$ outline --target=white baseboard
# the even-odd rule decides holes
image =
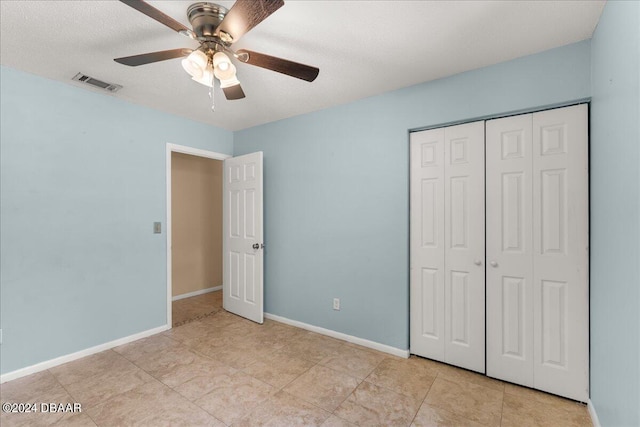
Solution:
[[[0,375],[0,384],[45,370],[69,362],[125,344],[134,341],[165,331],[170,329],[169,325],[162,326],[121,338],[80,351],[62,356],[42,362],[23,368]]]
[[[216,291],[222,290],[223,286],[222,285],[199,290],[179,295],[175,296],[172,297],[172,301],[175,301],[191,297],[197,296]]]
[[[591,400],[589,399],[588,398],[587,405],[588,411],[591,417],[591,420],[594,427],[601,427],[595,408]]]
[[[272,320],[331,337],[373,349],[399,357],[405,358],[409,358],[409,350],[405,350],[350,335],[301,322],[265,312],[263,317]]]

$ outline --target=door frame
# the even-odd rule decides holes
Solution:
[[[172,221],[172,172],[172,153],[179,153],[223,161],[234,156],[226,154],[185,146],[170,143],[166,143],[166,251],[167,271],[166,269],[167,279],[167,328],[172,329],[172,229],[171,225]]]

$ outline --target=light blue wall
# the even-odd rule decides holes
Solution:
[[[408,348],[408,226],[409,163],[408,158],[408,129],[493,115],[587,98],[590,94],[590,41],[585,41],[553,50],[332,108],[237,132],[234,136],[234,155],[263,150],[265,166],[265,310],[271,313],[403,349]],[[332,311],[331,304],[334,297],[341,297],[342,311]]]
[[[1,351],[1,373],[7,372],[166,324],[165,143],[170,142],[232,154],[233,133],[135,105],[108,96],[1,67],[0,202],[0,273],[0,321],[3,332]],[[163,221],[162,235],[152,234],[152,221]]]
[[[606,5],[592,40],[591,171],[591,399],[603,426],[640,426],[640,97],[640,2],[609,1]]]

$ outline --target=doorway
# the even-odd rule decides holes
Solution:
[[[171,144],[167,144],[167,295],[167,323],[171,328],[205,316],[220,309],[222,304],[223,280],[222,206],[223,202],[223,160],[232,156],[193,148]]]

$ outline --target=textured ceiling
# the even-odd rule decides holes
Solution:
[[[235,49],[244,48],[320,67],[320,74],[315,82],[309,83],[246,64],[237,64],[238,74],[247,98],[227,102],[218,87],[216,91],[216,111],[211,113],[207,88],[191,81],[177,59],[138,67],[127,67],[114,62],[112,58],[181,47],[196,47],[197,43],[184,37],[118,1],[0,1],[0,58],[3,65],[82,87],[86,86],[70,80],[77,72],[124,86],[117,94],[105,94],[230,130],[237,130],[348,102],[590,38],[604,6],[602,1],[290,1],[233,45]],[[189,27],[185,12],[191,1],[149,1],[154,6]],[[219,1],[229,9],[233,1]]]

